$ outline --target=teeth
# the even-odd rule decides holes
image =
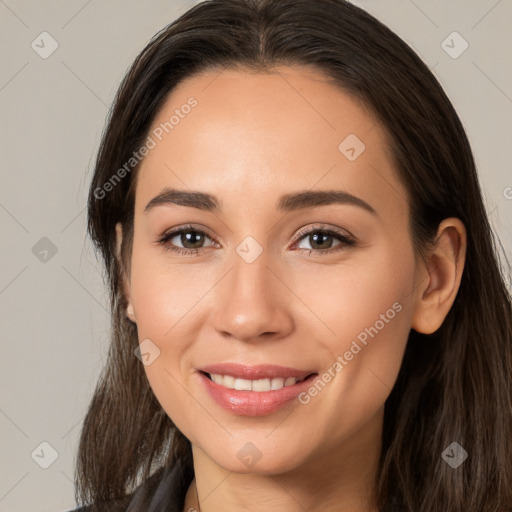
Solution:
[[[212,381],[224,387],[231,389],[264,392],[272,390],[278,390],[286,386],[291,386],[303,380],[292,377],[284,379],[285,378],[275,378],[271,379],[267,378],[258,380],[239,379],[228,375],[210,374]]]
[[[271,380],[271,390],[275,390],[280,389],[283,387],[285,382],[283,378],[275,378]]]

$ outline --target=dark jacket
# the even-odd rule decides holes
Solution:
[[[191,463],[184,464],[181,460],[171,467],[160,468],[150,477],[130,494],[122,498],[108,502],[86,505],[68,512],[183,512],[185,497],[188,488],[194,477],[193,467]]]

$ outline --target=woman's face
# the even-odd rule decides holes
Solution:
[[[132,304],[147,376],[159,403],[185,436],[213,462],[233,472],[280,473],[335,454],[345,455],[380,442],[384,404],[397,377],[410,328],[417,294],[415,260],[409,229],[409,210],[405,189],[396,176],[384,131],[373,116],[357,102],[309,68],[281,66],[276,74],[255,74],[231,70],[188,78],[174,90],[150,127],[147,153],[137,176],[133,248],[127,293]],[[215,383],[202,373],[207,366],[231,362],[242,367],[210,368],[210,373],[228,375]],[[307,381],[279,389],[290,376],[303,377],[315,373]],[[292,370],[263,368],[263,373],[243,373],[259,365],[278,365]],[[210,194],[214,199],[195,202],[184,194]],[[165,196],[149,204],[155,197],[170,189],[182,191],[182,196]],[[184,232],[170,235],[164,245],[158,242],[168,232],[179,229]]]

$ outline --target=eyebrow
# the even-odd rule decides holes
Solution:
[[[286,194],[280,197],[275,207],[280,211],[289,212],[302,209],[335,204],[347,204],[356,206],[361,208],[378,217],[378,215],[374,208],[362,199],[344,191],[334,190],[326,190],[322,191],[303,191],[295,193]],[[213,212],[220,212],[222,208],[219,200],[214,196],[208,193],[165,188],[159,194],[149,201],[143,212],[148,212],[158,206],[171,204],[196,208],[204,211]]]

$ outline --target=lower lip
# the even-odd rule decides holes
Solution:
[[[246,416],[259,416],[269,414],[279,409],[294,399],[302,392],[311,386],[318,374],[313,374],[306,379],[291,386],[286,386],[278,390],[274,390],[262,392],[230,389],[220,385],[214,382],[201,372],[198,372],[206,390],[216,403],[225,409],[235,414]]]

